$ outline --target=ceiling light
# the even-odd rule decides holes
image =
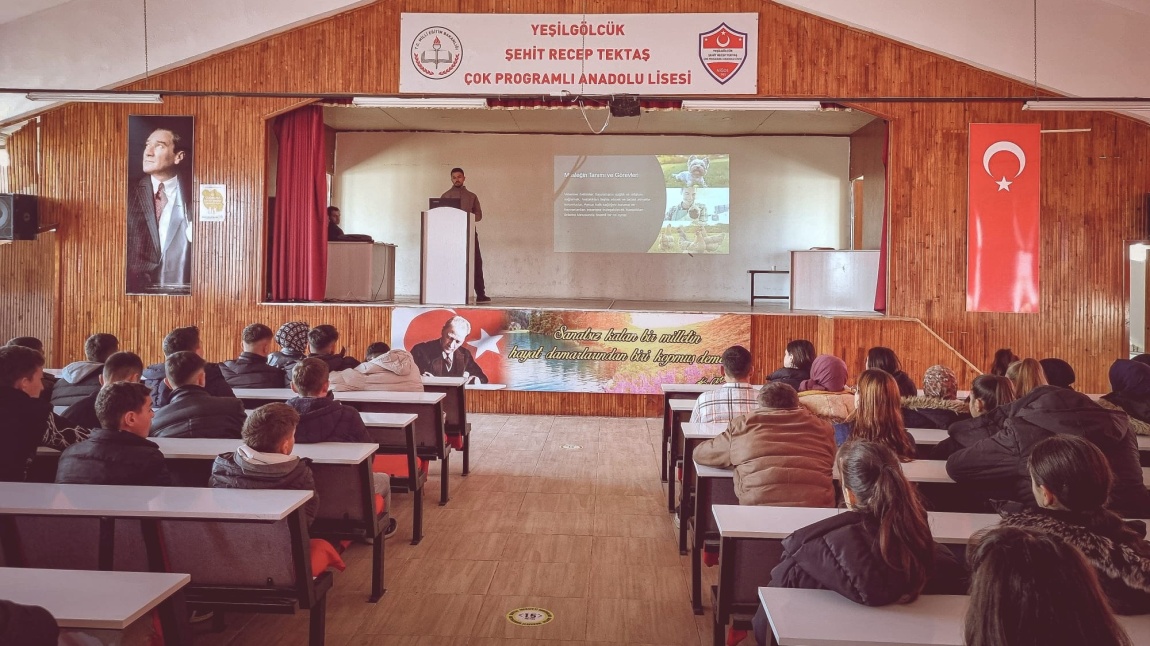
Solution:
[[[82,102],[111,103],[163,103],[160,93],[135,93],[64,91],[37,91],[27,93],[26,98],[33,101],[59,101]]]
[[[422,108],[471,109],[480,109],[488,107],[487,100],[483,98],[461,98],[451,97],[429,98],[378,97],[355,97],[352,101],[353,105],[364,107],[393,108]]]
[[[1145,111],[1150,110],[1150,102],[1143,100],[1034,100],[1025,102],[1022,109],[1026,110],[1049,111]]]
[[[816,111],[821,110],[821,103],[817,101],[756,100],[682,100],[682,110],[736,111]]]

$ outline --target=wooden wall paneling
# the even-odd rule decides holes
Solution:
[[[1108,363],[1125,347],[1124,296],[1122,277],[1123,240],[1146,235],[1135,203],[1150,190],[1150,177],[1144,172],[1150,141],[1150,127],[1110,114],[1021,112],[1018,104],[956,102],[865,105],[891,122],[888,314],[919,319],[980,366],[998,346],[1011,346],[1021,355],[1060,356],[1074,364],[1083,390],[1103,391]],[[291,105],[287,100],[166,97],[163,106],[69,105],[42,116],[43,174],[38,178],[51,215],[60,215],[60,322],[55,343],[60,363],[78,358],[84,337],[96,330],[117,331],[149,361],[159,360],[159,340],[170,327],[191,323],[202,325],[209,359],[220,360],[236,353],[241,326],[258,319],[274,326],[293,317],[338,325],[358,354],[369,339],[388,338],[389,310],[365,306],[267,306],[260,303],[267,115]],[[399,18],[402,11],[487,12],[570,12],[570,3],[515,0],[407,0],[374,3],[216,55],[127,86],[133,89],[394,93],[398,90]],[[966,133],[970,122],[1031,122],[1047,128],[1091,127],[1086,135],[1044,135],[1041,312],[1029,315],[969,313],[965,311]],[[765,96],[1030,96],[1032,88],[953,60],[772,3],[741,0],[723,9],[760,13],[759,94]],[[197,135],[196,181],[229,184],[229,219],[222,224],[197,223],[193,298],[123,296],[125,116],[146,111],[195,115]],[[903,338],[912,350],[899,353],[915,371],[944,354],[903,321],[876,319],[861,323],[827,319],[780,322],[756,316],[752,344],[761,370],[775,363],[781,338],[795,330],[817,335],[816,345],[858,352],[881,338],[897,349]],[[484,393],[474,398],[477,407],[511,407],[503,410],[648,410],[643,396],[603,399],[582,394]],[[576,9],[599,12],[710,12],[714,4],[697,0],[594,0]]]

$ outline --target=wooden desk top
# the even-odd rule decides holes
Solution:
[[[446,377],[422,376],[421,381],[425,386],[454,387],[464,387],[468,380],[462,377]]]
[[[692,460],[698,478],[708,478],[733,479],[734,469],[725,469],[701,465],[696,461]]]
[[[943,429],[921,429],[914,428],[906,430],[914,437],[917,445],[933,446],[948,438],[948,431]],[[1144,452],[1150,452],[1150,436],[1137,435],[1136,438],[1139,451]]]
[[[251,490],[204,488],[23,483],[0,483],[0,514],[25,515],[104,516],[123,518],[148,518],[210,520],[245,520],[271,522],[282,520],[312,497],[314,492],[294,490]]]
[[[661,390],[664,394],[675,393],[689,393],[700,394],[707,391],[714,390],[720,387],[720,384],[687,384],[665,383],[660,385]]]
[[[419,415],[408,413],[371,413],[361,412],[360,415],[366,426],[380,428],[402,428],[415,422]]]
[[[710,439],[715,437],[725,431],[728,425],[727,423],[683,423],[682,427],[684,438],[689,439]]]
[[[669,407],[672,413],[679,412],[692,412],[696,401],[695,399],[674,399],[669,402],[670,406]]]
[[[4,598],[21,604],[41,606],[52,614],[62,629],[123,630],[190,582],[190,575],[166,573],[85,571],[21,568],[0,568],[0,585]]]
[[[842,512],[846,509],[725,505],[713,505],[712,512],[721,535],[730,538],[782,539],[801,528]],[[971,535],[981,530],[998,524],[1000,516],[993,514],[927,512],[934,539],[940,543],[967,545]]]
[[[378,444],[326,442],[311,444],[295,444],[293,455],[308,458],[319,464],[358,464],[372,457],[378,448]],[[158,445],[166,458],[173,459],[213,459],[220,454],[234,451],[242,444],[241,440],[197,438],[148,438]]]
[[[759,588],[759,595],[780,646],[816,645],[825,646],[848,646],[854,644],[874,644],[940,646],[962,646],[964,618],[970,597],[950,595],[923,595],[910,604],[896,604],[880,607],[870,607],[856,604],[832,591],[818,590],[767,588]],[[1150,645],[1150,615],[1118,616],[1117,620],[1137,646]]]
[[[364,391],[334,392],[336,401],[394,403],[431,404],[439,403],[447,396],[443,393],[422,392]],[[242,399],[273,400],[287,400],[298,396],[289,388],[272,388],[268,389],[234,389],[235,397]]]

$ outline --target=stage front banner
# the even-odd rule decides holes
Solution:
[[[660,383],[722,383],[721,354],[730,345],[750,346],[750,315],[730,314],[658,313],[599,311],[467,308],[399,308],[392,309],[392,347],[411,351],[421,372],[435,376],[467,376],[473,383],[500,384],[511,390],[536,391],[660,394]]]
[[[459,14],[405,13],[401,15],[400,51],[400,92],[421,94],[556,95],[745,95],[757,93],[758,13],[601,14]]]

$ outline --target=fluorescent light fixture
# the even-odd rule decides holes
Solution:
[[[821,110],[821,103],[817,101],[760,100],[683,100],[681,106],[683,110],[722,111],[816,111]]]
[[[103,92],[72,92],[38,91],[27,93],[26,98],[33,101],[58,101],[81,102],[112,103],[163,103],[160,93],[125,93]]]
[[[1081,101],[1065,100],[1032,100],[1024,103],[1023,110],[1049,111],[1150,111],[1150,102],[1143,100],[1103,100],[1093,101],[1085,100]]]
[[[483,109],[488,107],[487,100],[483,98],[470,98],[448,97],[423,98],[387,97],[354,97],[352,101],[353,105],[364,107],[393,108],[422,108],[433,109],[437,108],[450,109]]]

